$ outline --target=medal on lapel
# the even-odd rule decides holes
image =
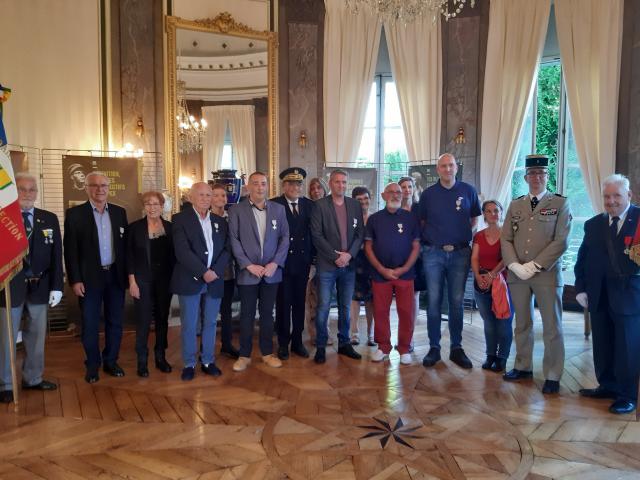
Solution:
[[[458,197],[455,203],[456,203],[456,210],[459,211],[461,210],[461,206],[463,198],[464,197]]]
[[[354,229],[357,228],[358,221],[357,218],[354,218],[353,221],[353,227]]]
[[[272,221],[272,229],[275,230],[277,229],[277,221],[278,220],[274,219]]]
[[[53,230],[51,229],[43,229],[42,231],[44,238],[44,243],[48,245],[53,243]]]
[[[629,255],[630,253],[630,248],[632,240],[632,237],[630,236],[625,236],[624,239],[625,248],[624,250],[624,254]]]
[[[215,233],[218,233],[219,231],[219,227],[218,223],[214,223]]]
[[[397,224],[398,228],[398,233],[403,233],[403,224],[401,223],[399,223]]]
[[[626,249],[625,247],[624,253],[628,255],[631,260],[639,266],[640,266],[640,221],[638,221],[636,230],[632,238],[631,236],[625,236],[624,240]]]
[[[120,232],[120,238],[123,238],[124,234],[124,227],[121,227],[119,228]]]

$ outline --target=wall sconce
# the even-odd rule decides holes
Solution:
[[[307,146],[307,139],[306,132],[303,130],[299,133],[298,144],[301,149],[305,149]]]
[[[135,131],[135,133],[138,138],[142,138],[144,135],[144,128],[142,116],[139,116],[137,120]]]
[[[459,127],[458,131],[455,137],[454,138],[454,143],[458,144],[462,144],[466,143],[465,135],[463,127]]]

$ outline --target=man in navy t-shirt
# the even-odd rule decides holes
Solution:
[[[477,192],[474,187],[455,178],[458,168],[453,154],[445,153],[438,158],[437,171],[440,178],[438,182],[424,191],[421,195],[419,203],[420,218],[422,223],[423,262],[427,286],[428,300],[427,312],[430,349],[422,361],[425,367],[433,366],[440,360],[441,312],[444,279],[446,279],[449,308],[448,320],[451,346],[449,359],[463,368],[471,368],[472,364],[462,348],[463,304],[465,285],[470,265],[472,230],[477,222],[477,217],[481,215],[481,208]]]
[[[401,364],[408,364],[412,362],[410,348],[413,331],[414,288],[413,290],[414,270],[413,266],[419,254],[419,245],[420,231],[418,221],[414,214],[401,208],[402,190],[398,183],[393,182],[387,185],[382,196],[386,203],[386,207],[370,217],[367,223],[367,231],[365,235],[365,252],[374,270],[372,274],[372,283],[375,324],[375,340],[380,348],[371,356],[374,363],[387,359],[391,350],[390,329],[390,308],[394,292],[396,297],[396,305],[399,319],[398,332],[398,350],[401,356]]]

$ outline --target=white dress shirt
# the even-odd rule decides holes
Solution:
[[[213,256],[213,249],[214,247],[212,234],[213,234],[211,221],[210,216],[210,212],[208,211],[203,219],[194,207],[194,210],[201,225],[203,233],[207,247],[207,268],[211,267],[211,263]]]

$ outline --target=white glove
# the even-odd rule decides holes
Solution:
[[[52,308],[59,304],[61,300],[63,295],[61,291],[50,291],[49,302],[49,304]]]
[[[523,280],[527,280],[531,278],[535,273],[530,271],[530,269],[519,263],[513,262],[508,267],[516,276]]]
[[[588,297],[586,292],[581,292],[576,295],[576,301],[584,308],[588,308]]]
[[[522,265],[531,275],[531,277],[540,272],[540,268],[536,265],[534,261],[530,261]]]

